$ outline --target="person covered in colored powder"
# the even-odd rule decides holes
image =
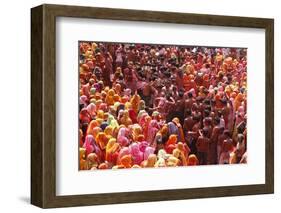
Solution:
[[[119,169],[130,168],[134,169],[141,168],[192,166],[222,164],[232,164],[247,163],[247,50],[242,48],[218,48],[210,47],[140,44],[131,44],[99,42],[79,42],[79,49],[79,165],[79,170]]]

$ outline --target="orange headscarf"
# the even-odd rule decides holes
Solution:
[[[131,168],[132,166],[133,160],[132,162],[132,157],[129,153],[128,155],[124,155],[120,160],[121,165],[122,165],[126,168]]]
[[[244,99],[244,97],[242,93],[238,93],[238,94],[235,99],[234,102],[234,109],[236,112],[241,105],[241,103]]]
[[[92,120],[89,124],[87,130],[87,135],[89,135],[89,134],[94,136],[93,131],[94,128],[99,126],[99,125],[98,121],[94,120]]]
[[[139,109],[140,100],[141,100],[140,96],[138,94],[134,94],[130,101],[130,102],[132,106],[132,109],[136,112],[134,113],[138,113]]]
[[[116,139],[115,138],[111,138],[111,140],[110,138],[106,146],[106,158],[105,156],[106,161],[111,162],[112,162],[113,158],[112,160],[112,154],[116,152],[120,147],[118,143],[116,143]]]
[[[79,164],[79,169],[82,170],[86,170],[87,168],[87,163],[85,159],[86,155],[86,149],[84,148],[80,148],[79,151],[79,155],[80,159]]]
[[[109,139],[104,132],[99,132],[96,137],[95,139],[96,141],[99,145],[102,150],[103,150],[105,149]]]
[[[109,136],[113,136],[114,128],[113,127],[108,125],[104,130],[104,133]]]
[[[170,135],[168,140],[166,144],[166,146],[173,145],[175,145],[177,141],[177,135],[173,134],[171,135]]]
[[[106,102],[108,106],[114,105],[114,99],[115,91],[112,89],[110,89],[107,94],[105,99],[105,103]]]
[[[126,110],[124,110],[124,114],[123,117],[122,117],[120,122],[122,123],[120,124],[123,124],[127,127],[132,124],[132,121],[129,116],[129,112]]]

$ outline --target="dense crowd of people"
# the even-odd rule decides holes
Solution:
[[[79,170],[135,168],[162,167],[247,163],[247,50],[242,48],[228,48],[143,44],[132,44],[97,42],[79,42],[79,71],[80,79],[79,90],[80,94],[79,107]]]

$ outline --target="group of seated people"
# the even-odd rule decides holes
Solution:
[[[79,42],[79,80],[79,170],[134,168],[147,168],[246,163],[247,159],[247,49],[239,48],[224,48],[168,45],[138,44],[96,42]]]

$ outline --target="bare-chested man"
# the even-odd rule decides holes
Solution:
[[[199,131],[200,135],[198,138],[196,143],[198,155],[200,165],[206,165],[207,163],[209,151],[210,140],[208,136],[208,130],[205,126],[202,131],[203,132]]]

